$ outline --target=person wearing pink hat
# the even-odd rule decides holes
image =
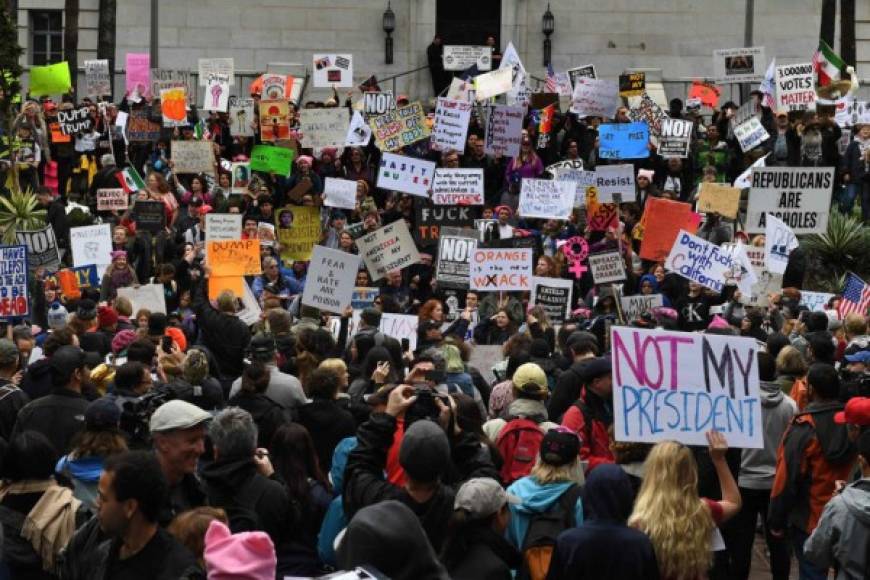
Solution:
[[[644,169],[639,169],[637,174],[636,185],[636,197],[642,208],[650,197],[661,197],[661,193],[653,183],[653,179],[655,174],[654,170]]]
[[[128,262],[127,257],[127,252],[123,250],[111,251],[111,264],[106,270],[103,276],[100,287],[100,302],[106,302],[114,300],[117,296],[117,290],[120,288],[138,285],[139,281],[135,272]]]
[[[225,523],[214,519],[210,524],[205,536],[204,558],[208,580],[273,580],[276,576],[277,559],[274,545],[268,534],[258,531],[233,534]]]
[[[301,155],[296,160],[296,167],[287,181],[285,192],[282,198],[276,199],[278,207],[282,207],[287,200],[290,192],[294,192],[293,197],[288,200],[295,203],[300,202],[303,195],[308,193],[316,195],[322,194],[323,190],[323,181],[319,175],[313,169],[314,161],[313,157],[306,155]],[[307,184],[307,188],[301,191],[293,191],[303,184]]]

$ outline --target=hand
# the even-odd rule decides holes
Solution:
[[[417,398],[414,394],[414,389],[409,385],[401,385],[391,391],[387,404],[386,413],[394,417],[397,417],[402,414],[415,402]]]
[[[341,316],[343,318],[351,318],[353,314],[353,307],[349,304],[344,310]]]
[[[265,477],[270,477],[274,472],[274,468],[271,463],[269,456],[268,450],[261,448],[255,450],[254,458],[254,462],[259,473],[260,473]]]
[[[706,435],[709,446],[709,451],[712,461],[721,461],[725,459],[726,452],[728,451],[728,445],[724,435],[720,432],[711,429]]]
[[[834,494],[836,495],[840,494],[845,488],[847,484],[847,482],[843,480],[837,480],[835,481],[835,485]]]
[[[9,379],[12,384],[16,386],[19,386],[22,380],[23,376],[23,371],[19,370]]]
[[[379,384],[385,383],[390,371],[390,363],[387,361],[383,361],[378,363],[376,369],[372,372],[371,379],[374,383]]]

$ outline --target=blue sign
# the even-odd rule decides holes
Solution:
[[[637,159],[649,157],[649,128],[646,122],[624,123],[603,124],[598,127],[599,138],[599,159]]]

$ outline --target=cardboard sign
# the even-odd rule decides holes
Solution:
[[[645,229],[641,245],[640,258],[658,262],[664,261],[668,255],[680,230],[692,231],[687,224],[690,222],[692,211],[691,205],[661,198],[649,198],[645,206],[642,220],[642,224],[648,223],[655,225]]]
[[[545,277],[533,277],[529,306],[541,306],[545,311],[552,324],[558,324],[570,317],[572,302],[573,281],[569,280]]]
[[[422,197],[428,197],[435,171],[436,163],[406,156],[389,153],[384,153],[381,158],[377,181],[377,186],[384,189],[399,191]]]
[[[399,220],[355,240],[356,244],[370,274],[372,281],[380,280],[389,272],[402,269],[420,261],[420,257],[410,233],[404,220]]]
[[[631,73],[621,74],[619,77],[619,96],[624,97],[633,97],[642,95],[645,89],[645,73],[641,72]]]
[[[664,118],[661,124],[661,132],[659,137],[658,154],[666,158],[670,157],[687,158],[689,153],[691,142],[693,126],[693,121],[687,120]]]
[[[468,288],[469,282],[471,256],[477,245],[477,239],[472,235],[449,234],[444,233],[439,237],[438,258],[436,266],[436,277],[439,287],[456,288]]]
[[[276,212],[276,232],[277,240],[281,246],[281,258],[285,261],[306,261],[310,259],[313,246],[319,243],[322,235],[320,217],[320,208],[314,207],[308,207],[286,206]]]
[[[239,239],[212,239],[207,242],[207,249],[209,265],[213,276],[220,277],[248,276],[261,274],[262,270],[260,258],[260,245],[258,240],[254,239],[243,240]]]
[[[203,110],[208,111],[227,112],[230,93],[230,76],[218,73],[209,73],[206,78],[206,84],[204,94]]]
[[[325,179],[323,195],[323,202],[324,206],[353,210],[356,206],[357,185],[356,181],[327,177]]]
[[[162,93],[164,90],[176,88],[184,90],[185,95],[193,93],[193,87],[190,80],[190,74],[188,70],[166,69],[151,69],[151,94],[155,96],[160,96],[162,105],[163,101]]]
[[[518,211],[518,215],[528,218],[567,220],[570,216],[574,204],[576,188],[569,182],[526,178],[522,180]]]
[[[525,108],[496,105],[491,107],[487,120],[485,138],[485,154],[494,156],[515,157],[519,155],[523,119],[525,115]]]
[[[476,208],[465,206],[433,206],[430,202],[423,200],[415,200],[415,222],[417,229],[415,237],[418,247],[427,248],[435,246],[439,240],[441,228],[446,227],[462,228],[472,227],[477,216]]]
[[[125,59],[125,89],[135,103],[140,99],[151,97],[150,88],[150,53],[137,53],[127,52]]]
[[[766,64],[764,47],[749,47],[717,50],[713,50],[713,75],[716,82],[725,83],[759,82],[763,80],[766,69]]]
[[[476,93],[475,98],[477,101],[481,101],[492,98],[510,91],[513,85],[512,81],[513,77],[511,68],[501,68],[501,69],[476,76],[474,80]]]
[[[815,110],[816,100],[817,95],[815,89],[815,71],[812,63],[802,63],[798,64],[779,65],[775,68],[776,102],[775,110],[779,112],[786,111],[794,111]]]
[[[229,79],[230,86],[234,86],[234,59],[231,57],[223,57],[219,58],[198,58],[198,81],[200,86],[207,86],[208,82],[208,77],[213,74],[224,75]]]
[[[16,239],[18,243],[27,247],[28,259],[29,268],[35,269],[41,266],[50,271],[54,271],[58,269],[60,265],[60,261],[57,242],[52,226],[49,225],[42,229],[30,231],[16,230]]]
[[[205,236],[206,242],[214,240],[237,240],[241,239],[242,231],[242,214],[222,214],[213,212],[205,215]]]
[[[530,291],[533,274],[533,250],[529,248],[477,248],[472,252],[470,267],[470,289],[483,292],[508,291]]]
[[[162,122],[164,127],[178,127],[188,125],[187,110],[187,93],[185,88],[176,87],[161,90],[160,94]]]
[[[599,158],[604,159],[636,159],[649,157],[649,128],[645,122],[634,122],[630,123],[601,124],[598,130],[600,143],[599,150]]]
[[[344,145],[349,124],[348,109],[341,107],[333,108],[311,109],[301,109],[300,114],[300,129],[302,146],[316,149],[331,147],[340,148]]]
[[[613,251],[595,254],[589,254],[588,259],[593,278],[595,284],[604,284],[626,280],[625,265],[621,255],[618,251]]]
[[[766,217],[765,242],[765,259],[768,270],[773,273],[784,274],[787,267],[790,253],[799,246],[795,233],[780,219],[768,213]]]
[[[288,176],[291,172],[292,165],[294,157],[294,150],[281,147],[277,147],[268,145],[255,145],[252,151],[250,162],[250,169],[253,171],[261,171],[282,176]]]
[[[431,133],[430,148],[436,151],[456,151],[461,155],[465,152],[468,126],[470,121],[472,106],[471,102],[442,98],[437,98],[434,125]]]
[[[756,147],[768,139],[769,135],[757,117],[752,117],[747,121],[740,125],[734,128],[734,134],[738,141],[742,151],[746,152]]]
[[[396,151],[430,136],[430,130],[425,118],[425,113],[422,106],[418,101],[407,106],[396,109],[385,114],[374,117],[368,121],[375,139],[376,146],[382,151]]]
[[[121,211],[126,210],[129,206],[129,196],[123,188],[116,188],[108,189],[102,188],[97,190],[97,211]]]
[[[718,105],[719,98],[722,90],[716,85],[695,80],[697,81],[693,81],[688,93],[688,99],[698,99],[703,106],[714,110]]]
[[[113,249],[111,234],[111,228],[109,224],[102,224],[70,228],[70,243],[74,266],[97,265],[100,275],[111,262],[111,253]]]
[[[160,201],[135,201],[133,205],[133,215],[138,227],[153,234],[158,233],[164,229],[166,214],[166,206]]]
[[[780,219],[798,235],[826,232],[834,182],[834,168],[790,167],[753,168],[751,186],[747,211],[747,221],[745,231],[749,233],[764,233],[766,224],[766,214],[769,213]]]
[[[75,135],[85,132],[89,132],[93,126],[93,122],[90,116],[90,111],[88,107],[82,107],[78,109],[66,110],[57,110],[59,127],[64,135]]]
[[[589,78],[596,79],[597,77],[594,63],[568,69],[567,73],[571,82],[572,88],[576,86],[577,79],[582,78]]]
[[[741,193],[741,189],[732,187],[726,184],[702,182],[697,207],[698,212],[709,213],[715,213],[730,219],[736,219],[739,208]]]
[[[334,87],[345,88],[353,87],[353,54],[313,54],[313,80],[315,88],[332,88]]]
[[[137,312],[142,309],[146,309],[153,313],[155,312],[166,314],[165,293],[163,284],[146,284],[135,287],[127,287],[119,288],[117,292],[118,297],[123,297],[129,299],[133,308],[133,312]]]
[[[231,98],[229,106],[229,120],[230,134],[233,136],[243,136],[250,137],[254,135],[254,130],[251,123],[255,120],[254,109],[254,99],[250,98],[236,99]]]
[[[322,311],[341,314],[351,303],[357,271],[359,267],[360,257],[355,255],[321,246],[315,246],[312,255],[301,300],[302,304],[314,307]]]
[[[623,200],[633,200],[635,196],[635,171],[633,166],[629,164],[622,164],[618,165],[601,165],[595,168],[595,185],[598,191],[598,201],[604,203],[610,203],[615,201],[614,196],[616,194],[621,195]]]
[[[727,271],[733,267],[733,258],[721,248],[681,229],[676,239],[669,255],[665,263],[666,268],[689,280],[718,292],[722,291],[728,276]]]
[[[826,311],[828,302],[836,295],[830,293],[806,291],[807,290],[801,290],[801,298],[799,304],[807,307],[811,312],[822,311]]]
[[[22,245],[14,246],[0,246],[0,318],[5,319],[29,316],[30,312],[29,304],[27,247]]]
[[[86,94],[91,97],[100,97],[112,94],[111,83],[111,79],[109,71],[109,61],[105,59],[97,60],[84,60],[85,74]]]
[[[382,115],[396,108],[396,103],[392,91],[384,91],[382,92],[364,92],[362,102],[362,112],[367,117]]]
[[[483,169],[439,168],[435,170],[432,188],[432,201],[437,205],[484,205],[484,176]]]
[[[210,141],[171,141],[171,153],[174,164],[174,171],[179,174],[190,173],[201,173],[214,174],[215,170],[215,165],[214,142]]]
[[[618,85],[616,81],[581,77],[574,80],[574,92],[572,96],[571,111],[581,117],[595,116],[605,118],[614,118],[619,103],[618,90]]]
[[[620,302],[624,320],[629,323],[638,319],[645,313],[652,313],[653,309],[663,307],[663,298],[661,294],[641,295],[636,295],[621,297]]]
[[[757,360],[758,345],[752,338],[639,329],[613,326],[611,337],[613,366],[614,433],[616,441],[632,441],[654,443],[666,440],[676,440],[688,445],[706,445],[706,431],[716,430],[724,434],[730,448],[763,448],[763,433]]]
[[[482,71],[489,71],[492,66],[492,47],[488,46],[452,45],[445,45],[443,48],[443,54],[442,59],[444,70],[451,71],[463,71],[473,66]]]
[[[289,121],[289,105],[287,101],[281,100],[266,100],[260,102],[259,107],[261,140],[265,142],[273,142],[290,138]]]
[[[130,142],[152,142],[156,141],[160,138],[161,124],[153,122],[150,119],[148,111],[144,109],[134,109],[129,112],[128,122],[126,128],[126,133],[127,137]]]

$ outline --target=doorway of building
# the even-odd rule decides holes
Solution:
[[[436,30],[442,37],[445,45],[475,45],[480,46],[485,44],[487,36],[494,36],[496,40],[496,46],[500,48],[501,0],[437,0]]]

